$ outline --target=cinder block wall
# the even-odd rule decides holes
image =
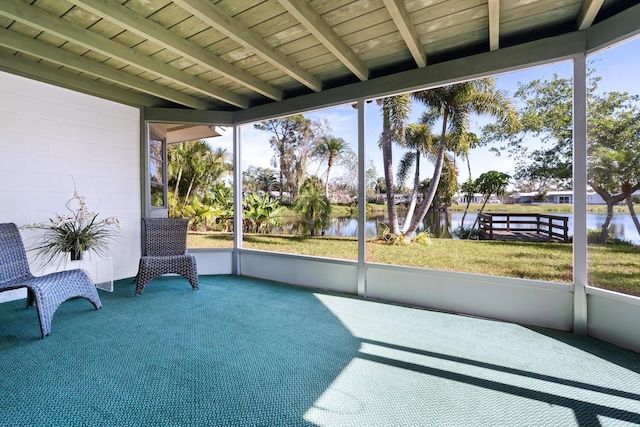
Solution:
[[[121,219],[122,227],[117,239],[112,245],[114,279],[135,276],[140,255],[141,202],[140,185],[140,113],[138,109],[9,74],[0,72],[0,222],[14,222],[19,225],[49,220],[56,213],[65,213],[65,203],[73,196],[74,182],[79,193],[86,197],[89,208],[100,214],[99,218],[115,216]],[[108,280],[111,271],[110,264],[93,257],[88,265],[99,282]],[[52,270],[56,267],[39,265],[30,257],[32,271],[37,275]],[[22,235],[27,247],[38,233],[23,230]]]

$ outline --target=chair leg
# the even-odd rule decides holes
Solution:
[[[185,278],[189,281],[191,285],[194,290],[199,289],[199,285],[197,276],[193,277],[189,277],[185,276]]]
[[[32,289],[28,287],[27,290],[27,298],[26,307],[31,307],[34,305],[35,301],[35,295]]]

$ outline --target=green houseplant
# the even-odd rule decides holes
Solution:
[[[64,260],[69,252],[71,260],[81,260],[85,251],[92,251],[102,258],[108,257],[110,253],[109,248],[109,243],[115,236],[120,228],[120,222],[118,218],[112,217],[98,219],[99,214],[89,210],[86,203],[86,198],[74,190],[73,196],[65,205],[69,213],[62,215],[56,213],[55,217],[44,222],[25,225],[19,228],[44,231],[29,249],[35,252],[36,258],[46,263],[50,263],[56,259]]]

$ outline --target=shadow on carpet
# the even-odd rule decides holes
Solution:
[[[116,281],[114,293],[99,291],[104,307],[96,312],[88,301],[81,299],[64,302],[54,316],[51,337],[41,340],[35,309],[24,309],[24,300],[0,304],[0,353],[3,403],[0,425],[20,426],[35,425],[230,425],[234,426],[361,425],[365,426],[412,425],[607,425],[640,423],[640,373],[629,366],[640,366],[640,355],[581,336],[578,347],[570,344],[572,334],[553,333],[501,322],[414,309],[243,277],[231,276],[200,276],[200,290],[193,291],[185,279],[167,276],[153,280],[141,296],[135,297],[132,279]]]

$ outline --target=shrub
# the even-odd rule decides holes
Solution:
[[[467,239],[474,240],[480,240],[481,235],[478,229],[470,227],[460,227],[453,232],[454,236],[460,239],[467,240]]]

